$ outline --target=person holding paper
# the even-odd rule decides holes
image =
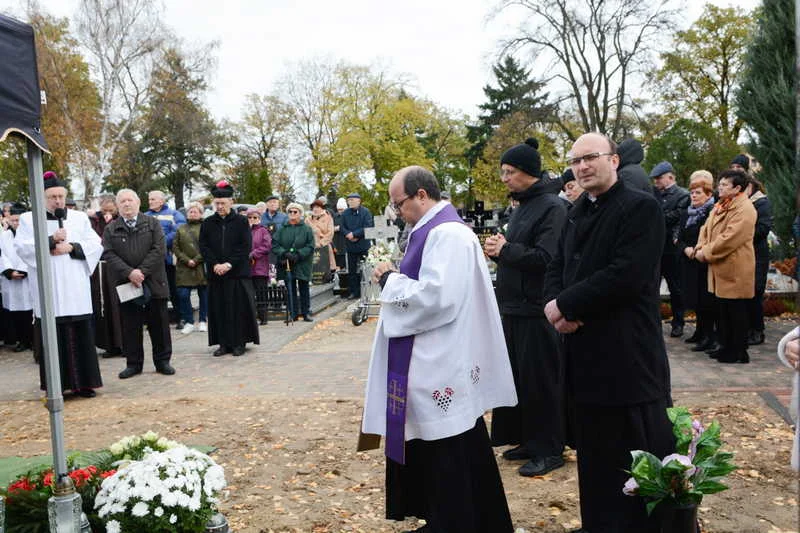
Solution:
[[[464,224],[451,204],[441,200],[437,178],[429,171],[415,165],[398,171],[388,187],[391,204],[406,223],[413,225],[405,255],[397,272],[391,263],[378,263],[373,272],[373,282],[380,283],[382,307],[371,357],[359,450],[376,447],[376,435],[386,436],[386,517],[397,521],[412,515],[426,520],[427,524],[417,531],[473,533],[511,533],[513,529],[502,482],[482,414],[495,407],[516,405],[517,397],[499,313],[481,244],[471,229]]]
[[[141,373],[143,369],[144,351],[142,341],[143,327],[146,323],[153,350],[153,361],[157,372],[167,375],[175,374],[175,370],[170,363],[172,352],[167,306],[169,289],[164,261],[166,246],[165,236],[158,219],[140,212],[140,199],[132,189],[121,189],[116,196],[120,216],[105,228],[103,238],[103,257],[120,298],[120,318],[123,328],[122,349],[127,362],[126,368],[120,372],[119,379],[126,379]]]
[[[92,324],[93,314],[90,285],[90,276],[97,266],[102,252],[100,238],[92,229],[88,216],[82,212],[66,208],[67,185],[53,172],[49,171],[44,174],[45,198],[52,278],[53,302],[56,325],[62,389],[84,397],[95,397],[95,389],[103,385],[96,351]],[[42,356],[41,319],[42,315],[38,289],[36,251],[32,212],[21,214],[14,245],[19,258],[26,266],[32,294],[35,320],[34,327],[34,356],[39,363],[41,389],[46,391],[45,362]]]

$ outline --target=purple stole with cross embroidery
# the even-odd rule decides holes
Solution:
[[[409,368],[414,342],[414,335],[401,337],[390,338],[388,345],[388,359],[386,425],[386,456],[401,464],[405,464],[405,426]],[[430,231],[442,223],[451,222],[464,223],[452,205],[447,204],[427,222],[411,233],[405,254],[400,264],[400,273],[418,281],[424,247]]]

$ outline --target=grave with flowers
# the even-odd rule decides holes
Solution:
[[[71,455],[69,476],[81,498],[85,524],[83,532],[106,533],[138,532],[169,533],[226,533],[228,529],[224,517],[217,512],[218,497],[226,484],[223,468],[205,453],[160,436],[152,431],[142,435],[125,437],[102,451]],[[39,467],[18,476],[0,491],[5,500],[5,531],[9,533],[45,533],[51,530],[48,519],[48,500],[54,493],[56,485],[51,467]]]

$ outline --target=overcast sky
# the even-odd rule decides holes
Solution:
[[[214,40],[219,40],[218,66],[211,81],[208,103],[216,118],[238,119],[245,93],[268,93],[288,62],[310,57],[330,57],[360,64],[379,62],[395,72],[409,75],[414,84],[414,92],[451,109],[475,115],[477,105],[485,100],[481,87],[492,81],[491,66],[496,60],[497,40],[516,26],[515,20],[487,21],[487,17],[497,0],[406,0],[402,2],[387,2],[378,0],[164,0],[166,22],[178,35],[189,43],[201,44]],[[40,0],[40,4],[46,11],[59,16],[72,16],[78,0]],[[703,5],[695,0],[688,0],[686,26],[699,15]],[[757,0],[714,1],[721,6],[736,5],[749,9],[761,3]],[[0,11],[19,10],[19,0],[0,0]]]

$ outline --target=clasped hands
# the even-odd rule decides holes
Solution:
[[[499,234],[492,235],[487,238],[484,244],[484,253],[489,257],[499,257],[500,254],[503,247],[507,242],[503,234]]]
[[[557,301],[554,299],[547,303],[544,309],[545,315],[547,319],[559,333],[566,334],[574,333],[577,329],[583,325],[583,321],[571,321],[567,320],[558,308]]]
[[[232,269],[232,265],[229,263],[224,263],[220,264],[215,264],[213,267],[213,271],[216,275],[220,276],[224,275]]]
[[[73,247],[70,243],[66,242],[67,236],[66,230],[63,228],[59,228],[53,233],[52,238],[56,244],[55,248],[50,251],[51,255],[55,256],[67,254],[71,253],[73,251]]]

